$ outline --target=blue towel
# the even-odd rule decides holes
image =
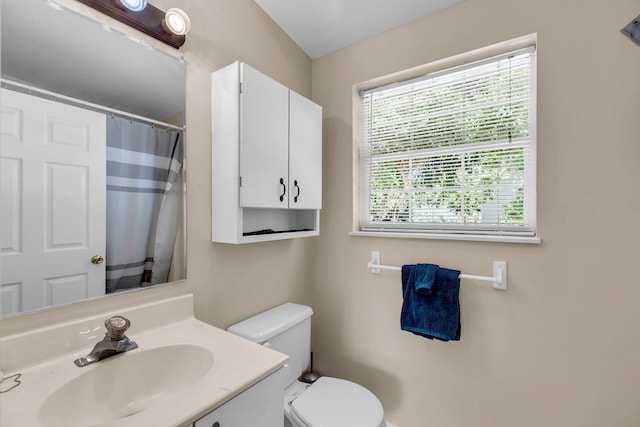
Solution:
[[[401,329],[429,339],[435,338],[443,341],[460,340],[459,276],[460,271],[441,268],[428,264],[419,264],[417,265],[403,265],[402,270],[402,279],[403,301],[401,316]],[[430,285],[423,283],[431,277],[431,271],[435,272],[435,278]],[[426,292],[430,287],[430,293]]]
[[[433,289],[436,279],[436,274],[439,268],[439,266],[432,264],[417,264],[415,267],[413,274],[414,274],[414,281],[415,291],[421,294],[427,295],[432,293]]]

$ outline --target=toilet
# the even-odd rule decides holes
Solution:
[[[286,303],[231,326],[227,331],[286,354],[290,357],[285,373],[284,412],[285,427],[387,427],[382,406],[377,397],[364,387],[350,381],[329,377],[321,377],[311,385],[297,379],[308,369],[310,358],[311,315],[314,313],[310,307],[292,303]]]

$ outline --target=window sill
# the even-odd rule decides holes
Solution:
[[[520,236],[475,235],[429,233],[413,233],[391,232],[372,232],[354,231],[349,233],[350,236],[359,237],[373,237],[396,238],[430,239],[435,240],[447,240],[470,241],[506,243],[536,244],[540,244],[542,240],[538,237]]]

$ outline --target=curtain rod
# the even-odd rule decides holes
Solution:
[[[42,89],[2,78],[0,80],[4,87],[12,86],[26,90],[30,92],[36,92],[40,94],[50,96],[71,103],[78,104],[94,111],[108,113],[122,117],[158,126],[163,128],[175,130],[182,132],[185,130],[185,126],[178,126],[168,123],[148,118],[108,107],[71,97]]]

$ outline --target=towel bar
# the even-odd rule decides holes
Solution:
[[[493,266],[493,276],[483,276],[467,274],[460,274],[459,278],[462,279],[492,282],[495,289],[502,290],[507,290],[507,265],[505,261],[494,261]],[[384,265],[380,264],[380,251],[371,251],[371,259],[367,265],[367,266],[371,271],[373,273],[379,274],[381,269],[397,271],[401,271],[401,267]]]

